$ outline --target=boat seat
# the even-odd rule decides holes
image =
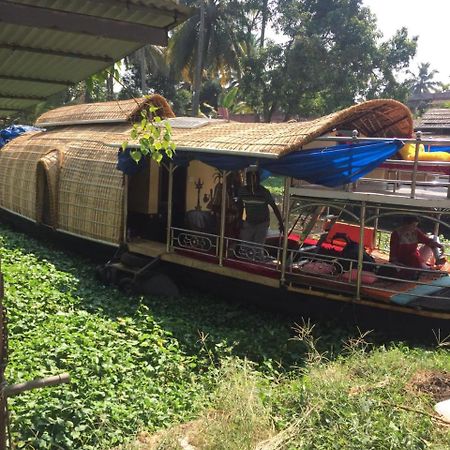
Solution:
[[[346,236],[350,240],[357,243],[360,243],[360,226],[355,224],[350,224],[342,222],[335,222],[329,231],[324,243],[320,246],[325,249],[332,249],[339,252],[342,251],[346,244],[346,239],[342,236]],[[374,249],[375,233],[375,229],[372,227],[365,227],[364,232],[363,243],[366,250],[370,252]]]

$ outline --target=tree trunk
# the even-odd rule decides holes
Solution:
[[[203,0],[201,0],[200,9],[200,19],[199,30],[197,56],[196,68],[195,68],[193,88],[192,107],[192,116],[198,116],[199,110],[199,101],[201,84],[201,80],[203,65],[203,56],[205,32],[205,4]]]
[[[109,100],[113,100],[114,98],[114,74],[113,76],[114,67],[112,67],[111,71],[108,75],[106,81],[107,99]]]
[[[139,51],[139,64],[141,83],[141,90],[142,94],[146,94],[147,92],[147,82],[146,78],[147,74],[147,64],[146,60],[145,47],[142,47]]]
[[[264,48],[265,37],[265,33],[267,25],[268,15],[269,14],[268,7],[268,0],[264,0],[263,2],[262,13],[262,22],[261,26],[260,43],[260,48]]]

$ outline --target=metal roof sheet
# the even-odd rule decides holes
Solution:
[[[192,11],[173,0],[0,0],[0,118],[10,116],[16,112],[32,106],[46,98],[106,68],[146,44],[166,44],[168,30],[187,18]]]

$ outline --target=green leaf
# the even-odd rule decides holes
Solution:
[[[132,158],[138,161],[144,156],[151,154],[153,159],[159,163],[162,159],[161,151],[167,152],[170,149],[169,153],[171,158],[175,149],[175,145],[172,141],[172,137],[171,133],[172,129],[171,125],[160,117],[153,114],[161,108],[150,104],[147,111],[143,110],[141,113],[142,120],[138,123],[133,124],[133,125],[130,135],[133,140],[138,140],[141,148],[133,151]],[[164,128],[154,125],[164,123]],[[149,121],[148,114],[149,113],[153,116]],[[129,143],[123,144],[124,150]]]
[[[125,151],[128,146],[128,141],[124,141],[121,146],[122,151]]]
[[[130,154],[133,160],[137,163],[141,160],[142,156],[141,152],[139,151],[140,150],[135,149],[131,150]]]

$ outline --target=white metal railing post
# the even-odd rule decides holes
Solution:
[[[168,168],[169,175],[168,182],[168,192],[167,209],[168,207],[167,214],[167,236],[166,249],[169,253],[171,249],[171,235],[172,219],[173,197],[173,173],[175,168],[173,163],[170,161]]]
[[[435,236],[439,236],[440,227],[440,223],[439,222],[441,219],[441,214],[437,214],[436,217],[437,221],[435,222],[434,227],[433,233]]]
[[[415,197],[417,178],[417,172],[419,159],[419,155],[420,147],[422,139],[422,134],[419,130],[416,133],[416,141],[415,152],[413,170],[411,189],[411,192],[410,197],[414,199]]]
[[[284,189],[283,204],[284,219],[284,224],[283,249],[281,263],[281,278],[280,280],[281,284],[285,284],[286,267],[287,263],[288,249],[288,233],[290,210],[290,189],[292,178],[290,177],[285,177]]]
[[[359,134],[358,130],[356,129],[355,128],[352,132],[352,141],[353,143],[357,143],[358,142]],[[355,192],[357,189],[358,182],[356,181],[351,184],[351,192]]]
[[[380,210],[377,206],[377,208],[375,208],[375,216],[374,225],[373,244],[373,248],[376,248],[377,246],[377,240],[379,229],[378,231],[379,225],[379,218]]]
[[[365,202],[361,202],[360,219],[360,233],[359,238],[360,240],[358,250],[357,276],[356,285],[356,299],[359,300],[360,298],[361,282],[363,266],[364,244],[365,219],[366,213],[366,206]]]
[[[224,247],[225,235],[226,213],[227,186],[227,179],[228,171],[222,171],[222,181],[221,204],[220,226],[219,245],[219,265],[222,266],[223,264]]]

